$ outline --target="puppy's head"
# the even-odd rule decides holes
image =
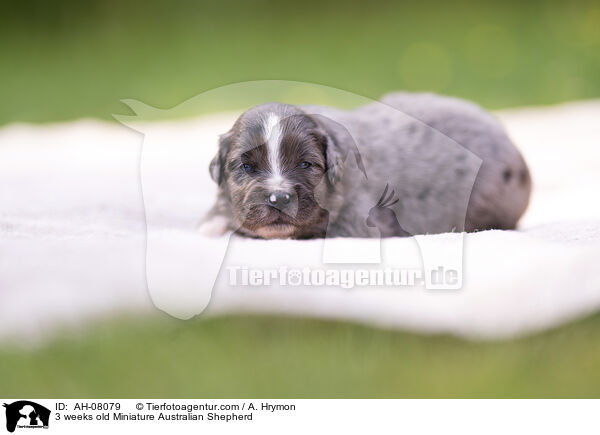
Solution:
[[[233,212],[234,224],[242,234],[265,238],[280,238],[309,236],[326,226],[327,212],[319,206],[315,200],[316,190],[327,189],[321,182],[324,176],[328,177],[328,184],[336,180],[334,167],[339,157],[332,137],[319,120],[296,107],[277,103],[269,103],[252,108],[240,116],[230,131],[220,137],[219,150],[210,166],[211,177],[219,184],[221,193],[230,204]]]

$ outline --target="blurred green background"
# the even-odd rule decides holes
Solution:
[[[319,83],[373,98],[392,90],[427,90],[469,98],[491,109],[600,97],[600,2],[529,1],[478,2],[429,0],[417,2],[371,2],[231,0],[211,1],[79,1],[39,2],[4,2],[0,14],[0,123],[60,121],[88,117],[110,120],[113,113],[128,113],[120,99],[132,98],[160,108],[169,108],[211,88],[246,80],[281,79]],[[444,336],[430,336],[378,330],[344,323],[265,317],[233,317],[182,322],[157,315],[153,317],[100,322],[75,334],[69,333],[33,350],[4,344],[0,349],[0,395],[9,397],[553,397],[600,397],[600,319],[599,315],[535,336],[482,344]]]
[[[258,398],[516,398],[598,398],[600,394],[600,314],[581,321],[530,337],[496,342],[472,342],[448,336],[431,336],[375,329],[352,324],[305,319],[242,316],[182,321],[164,317],[126,319],[91,325],[81,331],[68,333],[49,344],[30,351],[6,346],[0,349],[0,396],[30,398],[44,397],[155,398]]]
[[[500,2],[423,0],[418,2],[305,0],[301,1],[235,0],[206,1],[106,0],[49,2],[40,0],[4,3],[0,17],[1,86],[0,123],[16,121],[52,121],[86,117],[110,119],[112,113],[128,112],[119,101],[129,97],[160,108],[168,108],[209,89],[240,81],[272,79],[296,80],[327,85],[374,98],[389,90],[429,90],[472,99],[488,108],[550,103],[600,96],[600,3],[596,1],[504,1]]]

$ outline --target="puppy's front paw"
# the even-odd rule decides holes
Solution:
[[[209,237],[219,237],[224,235],[229,229],[229,219],[223,216],[215,216],[208,219],[201,223],[196,229],[203,235]]]

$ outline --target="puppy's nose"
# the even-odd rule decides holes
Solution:
[[[275,191],[270,193],[267,199],[268,203],[273,206],[278,208],[286,206],[290,202],[291,198],[290,194],[286,192],[282,191]]]

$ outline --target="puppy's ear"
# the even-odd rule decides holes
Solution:
[[[323,146],[326,160],[326,172],[329,183],[334,184],[343,178],[343,154],[338,143],[334,138],[335,137],[322,129],[319,135]]]
[[[319,127],[316,135],[323,147],[326,163],[327,178],[332,185],[343,179],[344,169],[349,153],[354,154],[358,168],[363,173],[366,179],[366,172],[359,152],[353,138],[346,128],[334,121],[326,117],[319,115],[312,116],[317,122]]]
[[[224,167],[227,155],[231,146],[233,134],[229,131],[219,137],[219,145],[218,152],[212,160],[209,166],[209,171],[212,179],[219,185],[221,184],[224,178]]]

